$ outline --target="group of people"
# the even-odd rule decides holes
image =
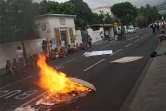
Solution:
[[[114,32],[115,39],[116,41],[124,39],[126,39],[126,33],[124,29],[122,29],[118,28],[118,29],[119,30]],[[109,42],[110,40],[110,39],[108,31],[105,32],[105,34],[101,31],[100,35],[102,39],[102,41],[108,40]]]
[[[20,46],[18,46],[16,52],[18,57],[16,60],[14,57],[12,64],[10,60],[7,60],[6,63],[6,68],[7,74],[9,72],[13,74],[15,74],[15,71],[19,71],[20,68],[25,65],[25,63],[23,51]],[[18,63],[17,61],[18,58]]]
[[[123,40],[121,39],[126,39],[126,33],[124,29],[121,29],[119,27],[117,33],[115,30],[115,37],[116,41]]]
[[[155,24],[155,23],[151,24],[150,23],[150,28],[152,28],[153,33],[155,33],[157,28],[158,32],[160,27],[159,23]],[[164,30],[165,28],[165,23],[163,21],[161,25]]]
[[[105,34],[101,31],[100,35],[103,42],[104,41],[106,40],[111,41],[110,37],[109,36],[109,32],[107,31],[105,31]]]
[[[70,45],[69,45],[65,47],[61,47],[59,51],[57,48],[53,49],[52,48],[49,54],[49,58],[52,60],[58,59],[59,58],[63,58],[67,56],[65,55],[71,54],[77,52],[81,50],[86,50],[88,47],[86,43],[80,43],[78,46],[78,42],[75,46],[74,44],[73,47]],[[90,47],[91,47],[91,43],[88,43]]]
[[[18,71],[18,63],[16,59],[14,57],[13,62],[12,62],[9,60],[6,61],[6,71],[11,73],[14,74],[15,74],[15,71]]]

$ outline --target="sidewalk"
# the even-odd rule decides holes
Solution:
[[[163,56],[155,57],[153,60],[149,68],[143,81],[140,86],[136,95],[129,109],[129,111],[166,111],[166,55],[161,55]],[[161,52],[166,52],[166,41],[164,41],[158,46],[160,46],[159,48]]]
[[[5,67],[4,69],[0,69],[0,76],[2,76],[6,74],[6,72]]]

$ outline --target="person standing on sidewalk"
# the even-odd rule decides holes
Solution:
[[[88,43],[91,48],[92,46],[92,37],[91,39],[90,35],[88,35]]]
[[[121,40],[121,33],[122,33],[119,27],[117,32],[118,36],[118,40]]]
[[[106,31],[105,30],[106,40],[109,40],[110,41],[109,33],[110,32]]]
[[[18,46],[16,51],[18,58],[18,65],[19,71],[24,65],[25,67],[25,61],[23,51],[20,46]]]
[[[155,30],[156,26],[153,22],[152,27],[153,33],[155,33]]]
[[[100,35],[102,40],[103,42],[104,40],[104,33],[101,31]]]

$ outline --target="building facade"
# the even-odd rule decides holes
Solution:
[[[109,14],[113,19],[114,17],[114,16],[112,12],[111,11],[111,6],[106,6],[104,7],[100,7],[92,9],[91,10],[92,12],[97,14],[101,14],[101,12],[102,10],[104,14]]]
[[[66,44],[70,44],[75,43],[76,32],[75,29],[74,17],[76,17],[75,15],[71,15],[57,14],[48,14],[44,15],[41,15],[36,17],[36,21],[38,33],[41,39],[42,38],[48,38],[48,39],[53,41],[53,43],[57,46],[59,46],[61,42],[61,40],[64,40]]]

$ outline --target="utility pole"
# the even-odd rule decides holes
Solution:
[[[104,11],[102,10],[100,10],[101,15],[103,15],[103,20],[102,18],[103,24],[103,29],[104,35],[105,37],[105,33],[104,24],[105,18]]]

